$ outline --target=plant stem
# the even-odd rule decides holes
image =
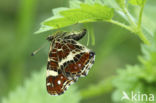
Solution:
[[[134,32],[132,28],[126,25],[115,20],[110,19],[112,20],[107,20],[107,22],[109,22],[113,24],[115,24],[128,30],[132,32]]]
[[[127,17],[128,18],[128,22],[133,26],[137,26],[136,25],[132,19],[132,17],[129,12],[126,8],[124,8],[122,9],[124,13]]]
[[[149,42],[143,33],[141,29],[137,32],[135,33],[138,34],[139,38],[146,44],[149,45],[150,43]]]
[[[140,10],[138,23],[138,28],[142,27],[141,26],[142,17],[144,6],[145,5],[143,5]]]
[[[122,27],[138,35],[139,37],[146,44],[149,45],[150,44],[149,42],[144,35],[142,31],[140,28],[137,28],[135,27],[135,28],[132,28],[128,26],[115,20],[107,20],[107,22],[110,22],[110,23],[115,24],[121,27]],[[135,29],[136,28],[136,29]],[[139,30],[138,30],[139,29]]]

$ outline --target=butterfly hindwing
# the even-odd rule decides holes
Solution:
[[[47,75],[46,84],[48,93],[50,93],[52,95],[59,95],[65,92],[63,91],[66,90],[70,84],[71,85],[73,82],[73,80],[69,80],[66,76],[61,73],[60,74],[56,73],[54,74],[56,75],[53,75],[54,71],[51,70],[47,72],[51,72],[51,75]]]

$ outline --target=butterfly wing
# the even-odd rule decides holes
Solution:
[[[80,76],[82,77],[87,75],[89,70],[92,66],[92,65],[94,62],[95,57],[95,53],[90,50],[84,46],[80,44],[77,42],[76,42],[75,46],[74,44],[75,49],[73,53],[73,57],[74,63],[70,61],[69,65],[65,68],[65,71],[69,73],[73,73],[71,74],[75,75],[79,77]],[[73,45],[72,43],[71,45]]]
[[[82,77],[87,75],[89,70],[92,66],[92,65],[94,62],[95,57],[95,53],[90,50],[84,46],[80,44],[76,41],[72,39],[64,39],[62,43],[62,50],[60,54],[58,52],[59,57],[61,61],[59,63],[60,66],[67,76],[70,78],[70,77],[73,78],[76,76],[76,77],[80,77],[80,76]]]
[[[68,87],[70,85],[75,81],[73,80],[69,80],[62,71],[62,70],[59,65],[59,60],[60,62],[62,58],[58,48],[60,44],[54,43],[52,45],[51,43],[49,55],[48,59],[47,70],[46,85],[48,93],[52,95],[59,95],[63,93],[64,93],[64,92]]]
[[[57,35],[57,38],[52,37],[51,39],[51,35],[49,40],[52,42],[51,43],[48,60],[47,69],[47,76],[46,80],[47,90],[51,95],[59,95],[63,93],[67,88],[69,85],[78,80],[78,77],[82,77],[87,75],[89,70],[92,66],[94,62],[95,58],[95,53],[90,50],[76,41],[80,40],[86,33],[86,30],[84,30],[77,34],[79,34],[80,35],[74,34],[70,35],[62,38],[62,34],[59,38],[59,35]]]
[[[64,93],[64,92],[68,87],[70,85],[73,83],[73,80],[70,80],[65,76],[61,73],[55,76],[53,75],[49,75],[46,80],[46,84],[48,93],[52,95],[60,95]],[[49,70],[48,72],[50,72]]]

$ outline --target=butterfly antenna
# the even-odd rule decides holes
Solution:
[[[46,43],[45,42],[42,46],[33,52],[32,52],[31,56],[35,56],[39,51],[45,47]]]

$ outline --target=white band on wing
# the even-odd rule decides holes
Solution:
[[[58,74],[59,73],[53,70],[49,70],[48,68],[47,73],[47,77],[52,76],[57,76]]]

